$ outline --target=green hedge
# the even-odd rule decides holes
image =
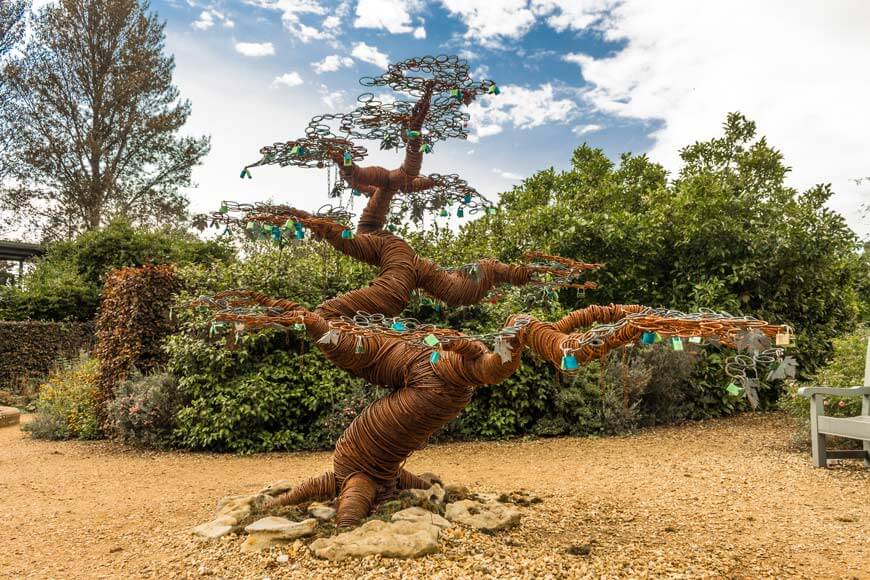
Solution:
[[[60,359],[76,359],[80,351],[90,351],[94,340],[94,323],[71,322],[67,323],[32,321],[0,321],[0,381],[0,390],[7,391],[18,394],[23,385],[44,380]]]
[[[234,337],[230,328],[210,337],[210,312],[183,308],[196,295],[245,286],[275,296],[291,296],[312,307],[328,296],[365,285],[373,273],[322,246],[308,242],[287,248],[250,247],[248,259],[220,269],[189,266],[178,269],[185,289],[178,298],[176,310],[182,330],[168,339],[169,372],[176,377],[185,405],[177,414],[173,443],[189,448],[236,452],[312,449],[328,449],[358,412],[384,391],[363,383],[327,362],[308,340],[296,333],[271,330]],[[721,369],[726,352],[710,346],[693,354],[676,352],[658,345],[611,353],[603,367],[597,360],[572,377],[563,376],[551,365],[527,353],[517,374],[497,386],[478,388],[470,405],[434,438],[441,440],[495,439],[530,435],[548,436],[619,433],[639,426],[718,416],[747,408],[745,402],[726,393],[728,381]],[[525,310],[550,321],[565,314],[559,303],[527,304],[527,289],[508,290],[500,303],[463,308],[434,308],[432,304],[414,299],[405,314],[423,321],[474,333],[499,328],[509,313]],[[775,389],[764,389],[765,402],[775,397]]]

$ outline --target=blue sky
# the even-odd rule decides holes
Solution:
[[[813,2],[809,1],[723,2],[612,0],[445,0],[430,3],[414,0],[153,0],[152,6],[167,23],[167,48],[176,58],[175,82],[194,107],[187,131],[212,135],[213,151],[194,175],[199,187],[188,191],[194,212],[214,209],[222,198],[247,201],[271,199],[310,209],[326,202],[327,171],[271,167],[255,168],[253,180],[238,180],[239,168],[257,159],[260,146],[301,136],[311,115],[349,109],[360,92],[359,77],[379,74],[384,63],[427,54],[461,54],[478,74],[497,81],[504,93],[473,104],[470,140],[442,142],[423,167],[426,172],[459,173],[491,200],[542,167],[566,168],[572,150],[584,140],[615,158],[623,151],[645,152],[672,171],[679,169],[677,150],[693,141],[716,136],[727,111],[740,110],[753,119],[794,169],[790,182],[801,190],[817,182],[832,182],[837,194],[831,204],[863,235],[870,229],[858,208],[870,200],[870,118],[865,103],[870,91],[870,78],[858,63],[870,61],[870,3],[861,1]],[[393,166],[398,158],[377,152],[377,143],[368,143],[371,162]]]

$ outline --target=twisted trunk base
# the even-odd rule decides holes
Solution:
[[[379,504],[395,497],[401,489],[426,489],[430,485],[425,480],[405,470],[402,466],[410,454],[424,446],[432,434],[458,415],[471,399],[474,388],[466,384],[451,383],[437,375],[427,353],[412,350],[415,356],[405,368],[407,373],[406,386],[392,392],[368,406],[358,415],[341,436],[336,444],[332,471],[306,481],[292,490],[273,499],[265,507],[338,499],[336,522],[339,527],[357,525]]]

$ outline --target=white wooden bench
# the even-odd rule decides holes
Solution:
[[[865,367],[864,386],[851,388],[805,387],[799,389],[797,394],[810,398],[810,407],[812,450],[812,460],[815,467],[827,467],[827,459],[852,458],[864,460],[865,466],[870,467],[870,338],[868,338],[868,346]],[[840,397],[862,396],[861,415],[853,417],[831,417],[825,415],[824,400],[825,396]],[[863,440],[863,450],[826,450],[826,435]]]

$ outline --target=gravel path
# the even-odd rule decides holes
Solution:
[[[246,457],[206,454],[139,452],[104,442],[35,442],[16,427],[0,428],[0,577],[48,578],[119,577],[327,578],[598,577],[793,577],[870,578],[870,471],[851,461],[825,471],[811,468],[808,453],[789,450],[791,430],[785,417],[776,415],[747,415],[736,418],[647,430],[635,436],[600,439],[590,438],[438,445],[413,455],[409,469],[439,473],[445,481],[467,484],[473,491],[509,492],[523,487],[543,498],[543,503],[523,508],[523,525],[509,532],[487,535],[454,526],[442,536],[443,553],[411,561],[371,558],[337,565],[313,558],[302,543],[260,554],[241,554],[236,536],[209,542],[190,536],[188,528],[211,519],[216,501],[222,496],[257,491],[263,484],[280,479],[300,480],[329,468],[329,453],[268,454]],[[289,552],[289,563],[279,564],[275,558]]]

